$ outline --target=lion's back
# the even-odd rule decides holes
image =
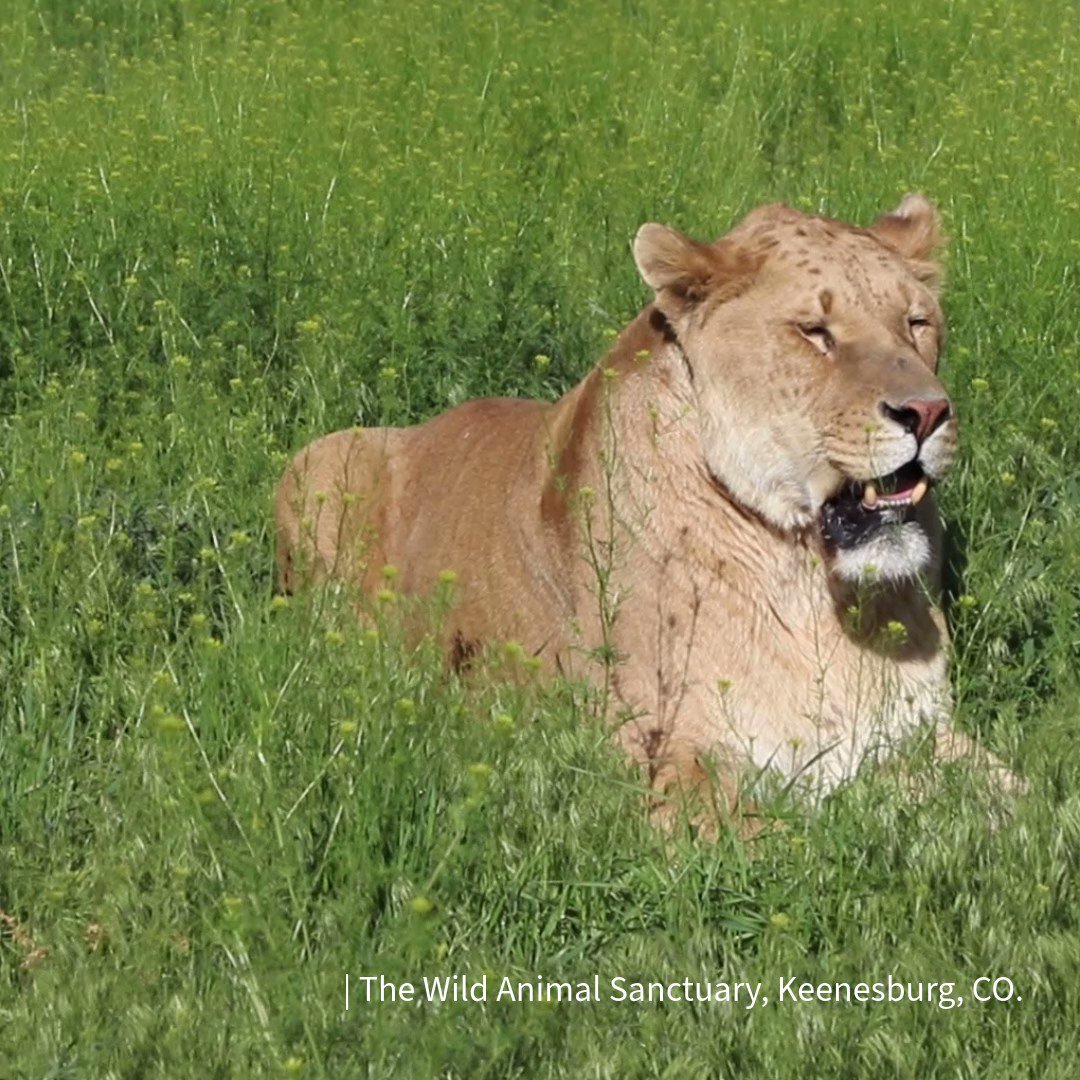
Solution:
[[[294,456],[279,482],[276,500],[280,586],[287,591],[294,589],[298,561],[308,562],[308,577],[342,577],[367,589],[373,576],[386,563],[401,564],[416,580],[430,578],[433,564],[460,562],[464,554],[481,547],[497,517],[504,517],[532,466],[543,403],[526,399],[494,398],[469,401],[416,426],[345,429],[315,440]]]

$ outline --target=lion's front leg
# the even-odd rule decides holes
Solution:
[[[744,792],[741,784],[742,772],[726,752],[706,751],[678,731],[667,729],[650,716],[641,716],[624,720],[617,729],[616,739],[633,763],[640,767],[649,789],[647,804],[650,822],[666,834],[673,833],[680,821],[687,821],[700,836],[715,840],[726,830],[734,830],[741,838],[750,838],[762,830],[762,822],[756,805]]]
[[[993,789],[1000,794],[1016,798],[1028,793],[1029,786],[1026,780],[1014,772],[998,757],[975,740],[947,723],[940,723],[934,733],[933,762],[943,764],[958,763],[970,767],[979,775],[985,776]]]
[[[974,739],[942,720],[927,734],[932,738],[931,759],[927,767],[917,767],[912,761],[904,759],[896,760],[890,770],[907,797],[919,802],[926,800],[934,793],[941,778],[939,770],[941,766],[959,765],[971,771],[972,775],[985,781],[987,790],[993,801],[989,813],[991,828],[995,828],[1009,817],[1014,800],[1028,792],[1027,781],[1014,772],[999,758]]]
[[[745,795],[741,789],[739,772],[728,764],[721,764],[688,748],[681,748],[650,764],[650,778],[649,817],[651,822],[667,834],[671,834],[682,819],[688,821],[698,835],[710,840],[718,839],[723,830],[732,829],[742,839],[750,839],[761,833],[767,824],[754,801]]]

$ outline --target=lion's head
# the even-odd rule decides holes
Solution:
[[[936,371],[945,328],[937,296],[939,273],[932,256],[942,241],[936,211],[922,195],[912,195],[866,230],[776,205],[756,210],[714,244],[699,243],[663,225],[646,224],[633,243],[636,263],[686,360],[697,398],[705,463],[712,476],[737,500],[783,531],[818,527],[836,574],[853,581],[870,572],[894,580],[918,575],[930,558],[930,543],[916,510],[928,488],[947,474],[956,452],[956,418]]]

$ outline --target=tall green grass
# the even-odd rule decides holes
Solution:
[[[855,9],[831,3],[475,3],[182,0],[11,0],[0,18],[0,1077],[699,1076],[1073,1076],[1080,1023],[1080,722],[1077,715],[1080,649],[1080,339],[1075,276],[1080,247],[1080,34],[1074,6],[915,2]],[[473,395],[517,393],[553,398],[578,379],[645,298],[627,247],[641,221],[663,220],[708,237],[769,199],[864,222],[917,188],[941,204],[951,236],[947,381],[962,414],[963,458],[943,493],[952,544],[950,607],[959,720],[1027,774],[1033,791],[995,830],[984,795],[960,774],[918,807],[896,797],[886,779],[856,783],[814,816],[787,807],[788,827],[749,853],[733,841],[666,844],[643,824],[640,795],[575,687],[536,687],[511,649],[501,660],[515,677],[459,685],[428,650],[401,645],[390,612],[376,632],[357,626],[339,597],[290,604],[273,598],[269,495],[289,452],[316,435],[352,423],[410,423]],[[961,1007],[790,1005],[748,1012],[702,1005],[344,1005],[344,972],[410,979],[441,974],[670,979],[942,979],[1010,975],[1022,1000]]]

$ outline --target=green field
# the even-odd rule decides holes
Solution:
[[[1071,0],[840,5],[832,0],[542,3],[286,0],[9,0],[0,12],[0,1078],[419,1077],[735,1077],[1075,1077],[1080,1036],[1080,19]],[[959,772],[915,805],[884,778],[859,780],[815,813],[778,804],[787,826],[755,846],[660,839],[644,822],[640,789],[611,750],[580,686],[531,687],[527,676],[456,682],[430,650],[401,645],[390,613],[378,629],[358,627],[344,598],[326,593],[309,604],[274,597],[270,494],[290,451],[333,428],[418,421],[471,396],[520,393],[553,399],[579,379],[647,298],[628,251],[638,225],[657,219],[710,238],[767,200],[866,222],[916,188],[940,204],[950,238],[944,378],[960,409],[962,458],[941,494],[952,550],[949,595],[958,719],[1031,781],[1013,812],[993,815],[975,780]],[[374,971],[400,981],[455,974],[498,980],[751,980],[773,995],[781,979],[955,981],[965,1005],[520,1003],[365,1004],[355,980]],[[969,988],[980,975],[1011,977],[1016,999],[977,1004]]]

